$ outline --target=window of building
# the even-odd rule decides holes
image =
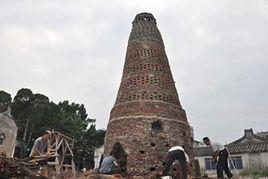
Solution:
[[[233,168],[238,169],[243,169],[243,167],[242,156],[234,156],[233,158],[232,156],[230,161],[229,159],[230,167],[231,169],[235,169]]]
[[[215,170],[216,169],[216,165],[215,161],[211,158],[205,158],[205,164],[206,170]]]

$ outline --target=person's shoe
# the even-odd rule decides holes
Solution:
[[[233,177],[233,174],[231,173],[226,177],[231,178]]]

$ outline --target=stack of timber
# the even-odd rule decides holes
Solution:
[[[45,179],[48,177],[43,176],[38,173],[40,167],[38,163],[36,162],[30,161],[32,160],[28,158],[26,159],[8,158],[2,155],[0,155],[0,177],[3,178],[41,178]]]

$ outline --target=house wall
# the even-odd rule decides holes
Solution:
[[[268,152],[264,152],[262,153],[251,153],[247,154],[247,160],[245,160],[246,164],[245,166],[247,166],[244,168],[251,169],[263,169],[268,168]]]
[[[261,153],[249,153],[233,155],[231,156],[242,156],[243,165],[243,169],[251,169],[249,170],[263,169],[268,168],[268,152],[265,152]]]
[[[249,163],[248,167],[251,169],[257,169],[261,167],[262,163],[261,157],[261,153],[251,153],[249,154],[248,155],[248,165]]]
[[[206,174],[210,177],[215,177],[216,175],[216,170],[206,170],[205,162],[205,158],[211,158],[211,156],[204,156],[200,157],[195,157],[195,159],[197,159],[199,163],[201,173],[202,177],[205,173]]]
[[[98,168],[100,163],[101,156],[103,155],[104,151],[104,146],[101,146],[101,147],[95,150],[94,153],[94,169]]]
[[[268,168],[268,152],[264,152],[266,153],[261,153],[261,158],[263,165],[264,168]]]
[[[243,169],[236,169],[237,172],[241,172],[243,170],[248,169],[252,170],[257,169],[263,169],[268,168],[268,152],[264,152],[262,153],[251,153],[235,154],[231,154],[232,157],[236,157],[240,156],[242,157]],[[195,157],[195,159],[198,159],[200,167],[201,172],[201,176],[202,175],[206,174],[211,177],[215,177],[216,175],[216,170],[206,170],[205,162],[205,158],[211,158],[211,156],[204,156],[200,157]],[[235,172],[234,169],[232,170],[233,174]]]
[[[198,159],[200,167],[201,173],[201,175],[207,174],[210,177],[216,177],[217,173],[216,174],[216,170],[206,170],[205,162],[205,158],[213,158],[210,156],[204,156],[200,157],[195,157],[195,159]],[[235,157],[241,156],[242,158],[243,166],[244,168],[242,169],[236,169],[237,172],[239,172],[243,170],[246,167],[244,166],[248,166],[248,154],[233,154],[230,156]],[[234,169],[232,169],[232,172],[235,173]]]

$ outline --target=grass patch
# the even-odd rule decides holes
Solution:
[[[263,169],[265,170],[244,170],[239,173],[240,176],[247,177],[248,175],[248,177],[250,176],[255,178],[264,177],[268,177],[268,169]]]

